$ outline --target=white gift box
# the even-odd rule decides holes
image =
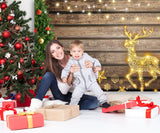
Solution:
[[[129,109],[125,109],[125,117],[130,118],[153,118],[157,116],[158,116],[159,112],[159,107],[157,106],[153,108],[145,107],[141,107],[137,106]]]
[[[2,112],[2,111],[0,111],[0,113],[3,113],[3,118],[0,119],[5,121],[6,120],[6,117],[8,115],[14,114],[14,111],[13,110],[6,110]],[[14,110],[16,110],[16,114],[18,114],[19,112],[24,112],[24,109],[23,108],[14,108]],[[1,115],[0,117],[2,117]],[[0,110],[1,110],[1,109]]]

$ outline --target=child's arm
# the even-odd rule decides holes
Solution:
[[[62,71],[61,76],[61,78],[63,82],[67,82],[67,78],[68,78],[70,72],[70,68],[72,64],[72,61],[70,59],[67,64]]]

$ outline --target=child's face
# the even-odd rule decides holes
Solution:
[[[76,47],[73,47],[70,51],[70,53],[74,59],[78,60],[82,57],[83,53],[84,52],[82,48],[80,47],[74,46]]]

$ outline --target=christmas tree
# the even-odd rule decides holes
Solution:
[[[44,0],[35,0],[35,32],[37,35],[35,45],[35,50],[37,50],[36,54],[36,58],[43,61],[45,60],[45,52],[47,43],[51,40],[55,38],[54,33],[52,31],[53,27],[50,24],[51,19],[49,18],[48,17],[48,12],[47,10],[48,6],[46,5]]]
[[[15,2],[11,3],[8,7],[6,2],[1,2],[0,4],[1,8],[0,17],[0,89],[7,89],[7,91],[6,95],[8,96],[13,93],[14,94],[16,99],[21,101],[22,103],[25,101],[25,97],[26,95],[32,97],[33,97],[31,89],[32,90],[35,86],[39,84],[39,78],[40,80],[42,74],[43,66],[40,62],[35,59],[34,60],[35,52],[33,48],[34,48],[35,36],[33,32],[29,31],[30,27],[27,23],[32,19],[30,18],[25,20],[24,18],[26,14],[26,12],[19,9],[19,4],[22,2],[18,1],[19,2],[13,1]]]

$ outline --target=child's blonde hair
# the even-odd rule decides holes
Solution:
[[[73,47],[77,47],[77,46],[83,49],[84,51],[84,46],[82,41],[78,40],[75,40],[71,42],[70,47],[70,51]]]

